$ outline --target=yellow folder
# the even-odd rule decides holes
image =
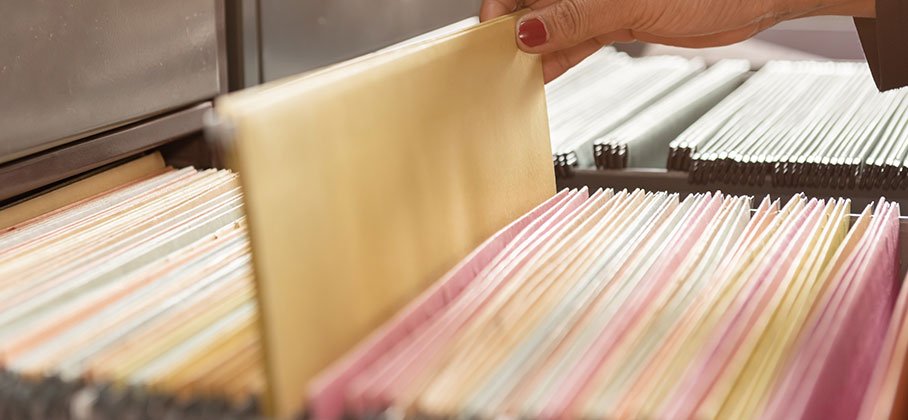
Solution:
[[[270,415],[286,416],[299,409],[307,381],[390,316],[489,235],[555,193],[540,58],[517,50],[513,34],[516,16],[507,16],[448,36],[368,56],[355,61],[222,97],[215,104],[223,133],[228,131],[227,161],[240,172],[245,194],[262,316]]]

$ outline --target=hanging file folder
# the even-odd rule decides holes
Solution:
[[[512,34],[517,17],[509,16],[451,35],[376,54],[309,74],[229,95],[217,101],[218,115],[232,135],[233,162],[243,175],[264,329],[272,414],[287,415],[300,407],[307,382],[319,369],[351,348],[359,338],[391,316],[393,312],[499,228],[551,196],[554,187],[540,58],[518,51]],[[337,308],[344,308],[344,316],[337,316]]]

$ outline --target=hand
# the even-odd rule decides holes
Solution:
[[[483,0],[480,17],[483,21],[513,12],[524,7],[531,9],[517,24],[518,46],[527,52],[543,54],[543,69],[546,82],[555,78],[603,46],[618,42],[640,41],[692,48],[698,48],[727,45],[742,41],[781,21],[812,15],[844,15],[860,17],[875,17],[875,0],[522,0]]]

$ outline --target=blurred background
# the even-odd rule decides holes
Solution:
[[[162,0],[154,2],[111,0],[37,0],[25,2],[0,2],[0,140],[0,202],[187,136],[200,138],[202,116],[217,95],[349,59],[476,15],[481,0],[375,0],[368,2],[348,0],[262,0],[204,1]],[[633,56],[669,54],[704,57],[708,63],[724,58],[747,58],[756,69],[770,59],[826,58],[840,60],[859,60],[863,57],[851,18],[823,17],[786,22],[749,41],[726,47],[694,51],[656,45],[626,44],[617,47]],[[201,166],[212,161],[198,141],[185,146],[169,146],[166,151],[170,159]]]
[[[468,0],[453,2],[437,0],[374,0],[366,9],[360,1],[342,0],[247,0],[235,3],[228,9],[233,35],[242,41],[242,60],[235,62],[234,75],[244,75],[234,83],[250,83],[271,80],[357,56],[477,14],[481,0]],[[634,55],[672,54],[705,57],[708,61],[723,58],[747,58],[758,64],[769,59],[783,59],[824,57],[829,59],[858,60],[864,57],[851,19],[844,17],[818,17],[785,22],[761,34],[754,39],[731,46],[697,51],[654,45],[637,44],[619,45],[619,49]]]

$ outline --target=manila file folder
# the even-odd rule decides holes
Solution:
[[[515,16],[507,16],[440,38],[382,52],[321,70],[218,98],[215,134],[224,140],[228,163],[240,172],[251,236],[264,343],[268,395],[264,404],[271,415],[286,416],[300,410],[307,381],[353,346],[492,233],[555,193],[540,57],[518,51],[514,38]]]

